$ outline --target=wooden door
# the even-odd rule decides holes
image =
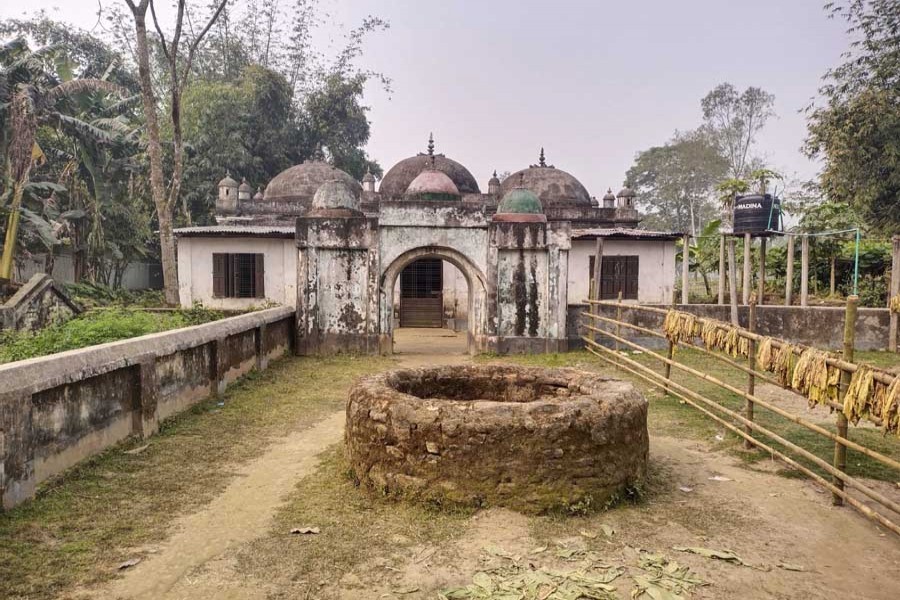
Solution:
[[[401,272],[400,281],[401,286],[400,311],[400,327],[411,327],[438,328],[443,327],[442,264],[441,259],[421,259],[410,264]]]

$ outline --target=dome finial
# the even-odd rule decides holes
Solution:
[[[494,169],[492,177],[497,178],[497,173],[496,169]]]
[[[539,158],[539,166],[542,167],[546,167],[547,165],[545,159],[545,154],[544,149],[545,148],[541,147]]]
[[[427,149],[428,155],[433,157],[434,155],[434,142],[433,133],[429,133],[429,137]]]

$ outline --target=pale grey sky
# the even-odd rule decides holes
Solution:
[[[628,2],[599,0],[323,0],[334,19],[351,27],[369,13],[390,20],[391,29],[368,40],[362,65],[381,71],[394,79],[392,97],[372,85],[366,100],[371,109],[372,135],[368,151],[386,167],[425,148],[428,132],[434,131],[437,149],[469,167],[484,190],[492,169],[514,171],[536,161],[540,146],[545,146],[548,162],[575,174],[595,196],[620,187],[637,151],[665,142],[677,130],[693,129],[701,122],[699,99],[716,85],[727,80],[740,88],[759,85],[775,95],[778,118],[769,122],[758,149],[778,170],[809,179],[818,169],[800,151],[806,132],[804,115],[798,113],[816,93],[821,77],[848,46],[844,23],[828,19],[820,0],[633,0]],[[0,6],[0,17],[18,16],[25,10],[56,7],[60,18],[88,28],[94,25],[97,0],[31,0],[26,4],[8,2]]]

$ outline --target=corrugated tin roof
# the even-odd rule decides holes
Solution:
[[[635,229],[631,228],[585,228],[581,229],[572,229],[572,239],[593,239],[598,237],[607,238],[634,239],[643,239],[674,240],[680,238],[683,234],[676,232],[665,232]]]
[[[218,225],[214,226],[197,226],[177,228],[173,231],[176,235],[183,236],[216,236],[220,235],[229,236],[259,236],[282,237],[293,237],[295,233],[295,227],[291,226],[249,225]]]

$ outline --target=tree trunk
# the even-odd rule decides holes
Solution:
[[[156,99],[152,84],[146,22],[146,14],[149,3],[143,0],[139,5],[131,5],[135,23],[136,44],[142,100],[145,114],[148,138],[148,151],[150,162],[150,175],[151,193],[157,212],[159,224],[160,253],[166,304],[173,306],[180,305],[173,229],[172,208],[166,194],[163,172],[163,161]]]
[[[0,282],[7,282],[12,281],[12,271],[17,240],[17,236],[20,218],[20,209],[24,192],[24,188],[28,180],[30,167],[25,173],[23,181],[13,182],[13,194],[7,225],[2,255],[0,258]]]
[[[836,257],[832,256],[830,260],[830,283],[829,287],[830,293],[829,295],[833,297],[836,293]]]

